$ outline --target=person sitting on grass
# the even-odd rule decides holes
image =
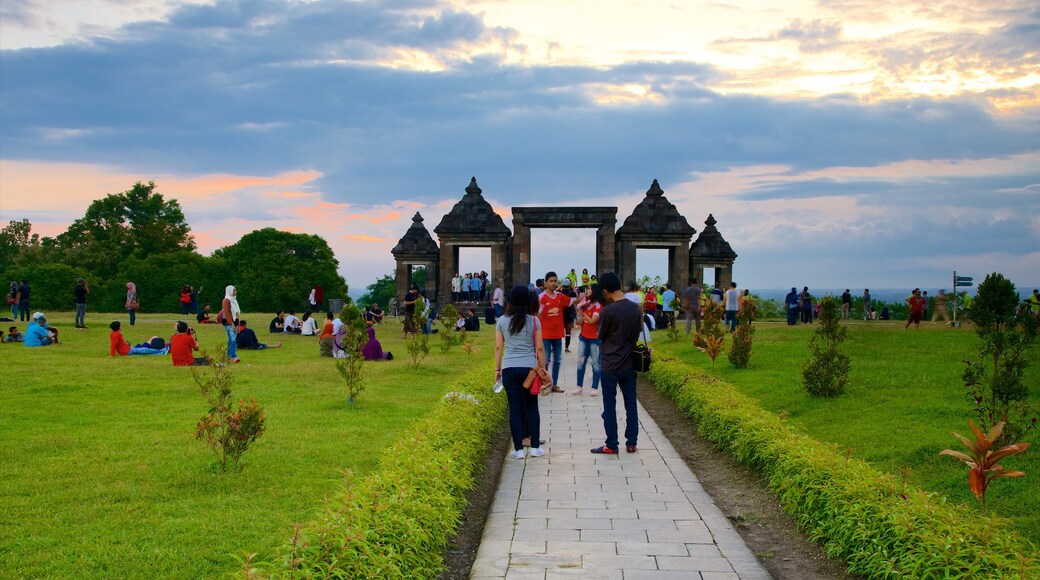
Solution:
[[[302,322],[295,315],[295,311],[291,310],[285,318],[284,321],[284,332],[292,334],[300,334],[302,330]]]
[[[385,314],[380,308],[378,303],[373,303],[371,309],[371,313],[375,324],[379,324],[383,322]]]
[[[34,323],[30,323],[25,334],[24,343],[25,347],[32,347],[49,346],[57,343],[56,335],[49,332],[50,328],[47,324],[45,316],[41,313],[37,313],[34,317]]]
[[[480,321],[478,316],[477,318],[476,312],[474,308],[469,308],[467,311],[467,315],[464,322],[464,327],[466,331],[480,331]]]
[[[211,320],[210,311],[210,304],[205,304],[203,309],[196,316],[198,324],[212,324],[214,320]]]
[[[381,345],[375,336],[375,329],[369,325],[366,329],[368,340],[362,349],[362,355],[366,361],[372,361],[393,360],[393,355],[389,352],[385,352],[381,349]]]
[[[121,322],[117,321],[110,322],[110,328],[112,331],[110,334],[110,356],[128,356],[130,349],[130,345],[124,338],[121,332]]]
[[[281,347],[281,341],[270,345],[264,343],[260,343],[255,333],[252,329],[247,327],[247,320],[240,319],[239,324],[239,328],[237,336],[237,347],[241,349],[254,350],[264,350],[270,348],[277,348]]]
[[[269,326],[269,331],[272,333],[280,333],[284,332],[285,326],[285,321],[284,312],[280,310],[272,320]]]
[[[186,322],[182,321],[177,321],[176,328],[177,333],[173,335],[170,340],[169,350],[171,357],[173,366],[202,366],[209,365],[209,361],[205,358],[194,356],[193,351],[199,351],[194,329],[190,328]]]
[[[4,342],[23,342],[25,337],[16,326],[11,326],[8,330],[8,336],[4,340]]]
[[[319,337],[319,352],[321,357],[333,357],[333,346],[335,330],[334,315],[331,310],[326,313],[326,319],[323,324],[321,333]]]
[[[309,311],[304,313],[301,326],[301,335],[306,336],[315,336],[318,332],[318,328],[316,320],[312,315],[312,312]]]

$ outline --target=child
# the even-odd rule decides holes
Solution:
[[[118,321],[113,321],[110,325],[111,332],[110,335],[110,356],[127,356],[130,350],[130,345],[124,338],[121,332],[121,323]]]
[[[8,331],[8,336],[3,340],[6,342],[24,342],[24,336],[16,326],[11,326]]]

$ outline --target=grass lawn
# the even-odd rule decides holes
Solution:
[[[355,406],[347,405],[345,389],[332,360],[319,358],[316,337],[275,337],[265,332],[271,314],[244,315],[263,342],[283,341],[283,349],[239,352],[242,362],[235,366],[235,398],[255,397],[267,411],[267,430],[244,457],[244,471],[234,474],[216,474],[210,448],[194,438],[195,424],[208,408],[188,369],[172,367],[169,356],[108,357],[108,321],[122,319],[124,336],[132,343],[172,334],[177,315],[141,315],[135,327],[128,327],[126,315],[87,313],[88,330],[72,329],[72,313],[49,313],[49,322],[61,329],[62,345],[32,349],[16,344],[0,345],[0,568],[5,577],[214,577],[237,568],[233,555],[249,551],[265,555],[292,536],[292,524],[309,521],[320,507],[320,500],[334,491],[348,468],[356,476],[373,469],[383,448],[394,441],[403,426],[428,412],[472,359],[488,360],[493,354],[493,332],[486,328],[478,334],[481,349],[471,357],[457,347],[446,356],[437,348],[439,337],[431,337],[432,352],[418,371],[409,368],[398,321],[391,320],[379,327],[378,338],[397,360],[365,365],[367,387]],[[227,341],[220,325],[197,326],[201,347],[212,352]]]
[[[783,322],[758,322],[749,369],[734,369],[723,353],[717,360],[715,373],[761,403],[766,410],[784,414],[789,421],[820,441],[830,442],[921,488],[946,495],[952,501],[981,509],[967,486],[967,467],[961,462],[937,454],[944,449],[965,450],[950,431],[971,437],[967,419],[975,417],[960,377],[967,359],[980,342],[970,328],[922,324],[920,331],[904,330],[901,322],[851,322],[845,348],[853,367],[845,394],[832,400],[810,398],[802,386],[800,368],[808,356],[808,341],[815,326],[788,327]],[[1006,468],[1026,471],[1026,478],[996,480],[986,493],[989,511],[1010,518],[1018,531],[1040,546],[1040,436],[1035,430],[1025,439],[1034,446],[1023,454],[1001,462]],[[685,339],[673,344],[662,331],[654,334],[654,350],[673,354],[696,366],[711,370],[711,360]],[[1040,404],[1040,347],[1033,345],[1027,379],[1031,400]]]

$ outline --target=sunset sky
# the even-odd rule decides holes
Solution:
[[[329,241],[353,290],[394,271],[391,250],[419,210],[431,232],[475,175],[487,199],[511,227],[510,208],[518,205],[619,206],[619,221],[629,214],[654,179],[699,232],[709,212],[738,255],[734,277],[742,287],[944,287],[953,269],[970,276],[1000,270],[1022,288],[1040,286],[1040,5],[1034,0],[856,0],[707,2],[576,0],[393,1],[377,2],[254,0],[204,2],[105,0],[5,0],[0,7],[0,221],[29,219],[42,236],[60,233],[96,199],[152,179],[165,196],[179,199],[201,251],[207,254],[262,226],[319,234]],[[594,267],[594,230],[536,230],[532,271]],[[663,274],[662,253],[640,252],[640,274]],[[463,253],[462,269],[489,269],[489,251]]]

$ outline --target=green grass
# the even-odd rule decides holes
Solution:
[[[832,443],[918,487],[946,495],[952,501],[981,509],[967,487],[967,468],[962,463],[937,454],[944,449],[962,450],[962,444],[949,433],[953,431],[970,436],[967,420],[974,417],[973,405],[968,402],[960,375],[968,358],[980,342],[971,329],[923,324],[920,331],[903,330],[903,322],[852,322],[844,349],[851,359],[852,370],[845,394],[832,400],[810,398],[802,386],[800,368],[808,356],[808,340],[815,327],[768,322],[758,323],[749,369],[734,369],[723,354],[717,360],[715,374],[757,400],[766,410],[783,415],[794,425],[820,441]],[[1035,543],[1040,542],[1040,437],[1035,430],[1025,439],[1034,445],[1026,453],[1001,462],[1006,468],[1026,471],[1026,478],[996,480],[987,492],[988,511],[1011,519],[1014,528]],[[654,334],[654,350],[675,355],[698,367],[711,370],[711,360],[684,339],[673,344],[662,331]],[[1032,365],[1027,374],[1031,400],[1040,404],[1040,348],[1034,347],[1030,353]]]
[[[310,521],[321,507],[321,500],[337,490],[347,468],[356,476],[373,470],[382,451],[408,423],[427,413],[471,359],[460,348],[442,355],[431,336],[432,353],[418,371],[409,367],[396,320],[380,326],[379,339],[399,359],[365,366],[367,386],[356,405],[347,405],[345,389],[331,359],[319,359],[316,337],[274,337],[265,331],[270,315],[246,315],[262,341],[283,341],[283,349],[239,352],[243,362],[235,367],[235,397],[256,397],[268,414],[266,432],[243,457],[244,471],[234,474],[216,474],[211,449],[193,437],[196,422],[208,409],[187,368],[173,368],[168,356],[108,357],[108,323],[114,315],[88,313],[88,331],[74,330],[71,313],[50,313],[49,322],[61,328],[62,345],[32,350],[21,345],[0,345],[0,506],[0,571],[14,577],[214,577],[238,567],[233,556],[247,550],[269,555],[292,535],[292,524]],[[124,326],[124,335],[134,344],[156,335],[170,337],[176,315],[140,315],[136,327]],[[200,346],[212,352],[226,341],[221,326],[198,326]],[[478,333],[482,349],[472,357],[485,361],[491,356],[492,331]]]

